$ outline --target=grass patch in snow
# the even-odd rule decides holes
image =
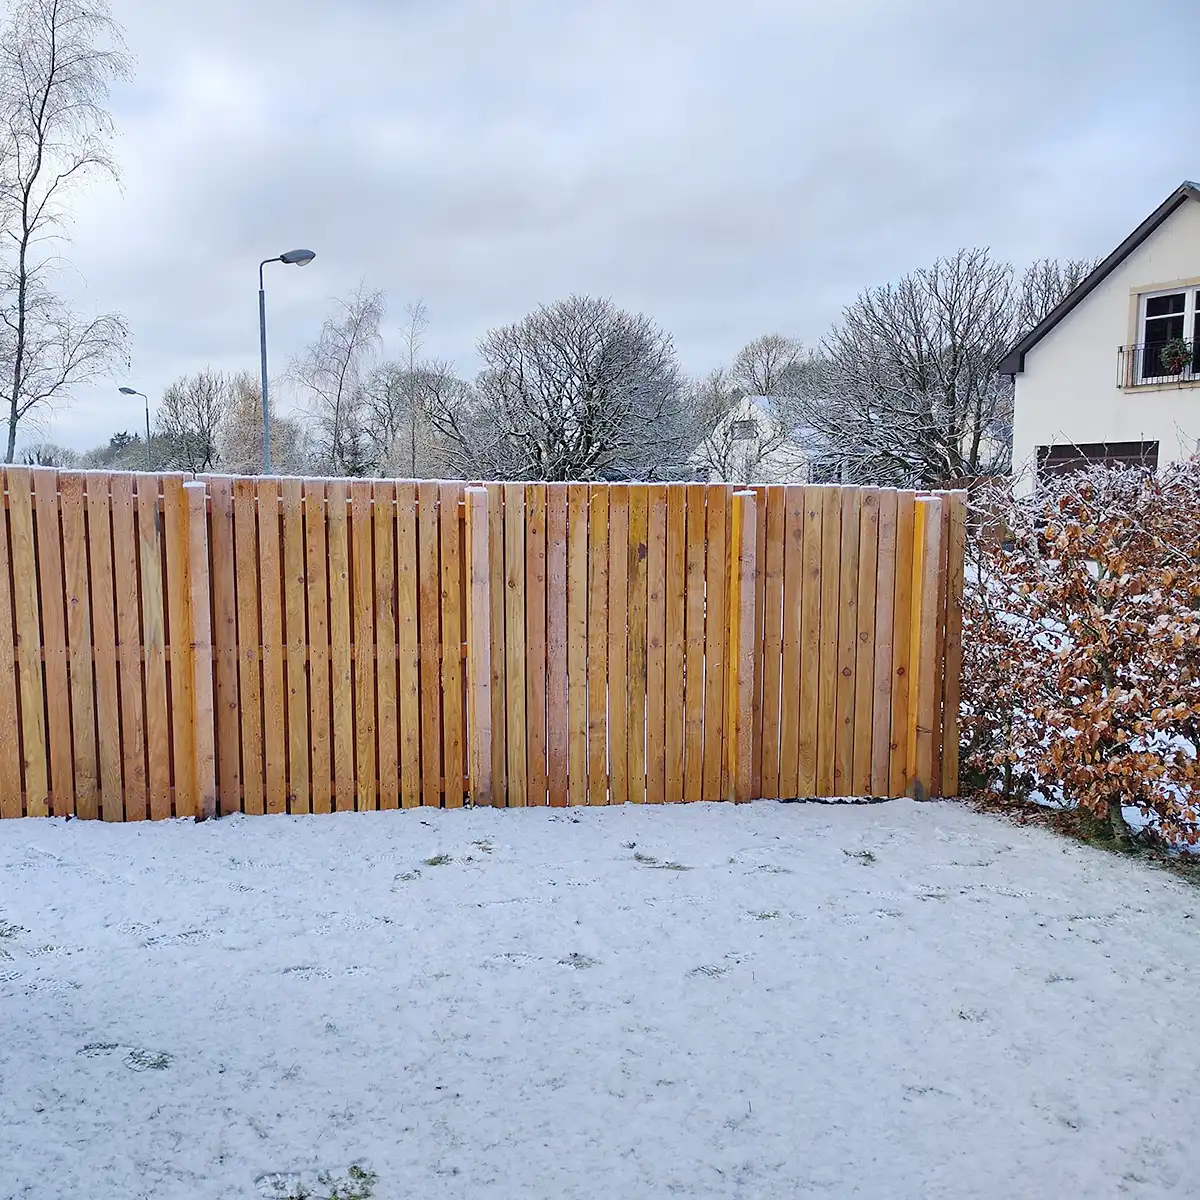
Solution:
[[[431,867],[436,867],[449,864],[454,861],[450,854],[440,853],[424,860],[424,865]]]

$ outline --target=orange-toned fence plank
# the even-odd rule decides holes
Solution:
[[[379,795],[379,808],[395,810],[400,804],[397,674],[396,574],[395,553],[396,518],[395,513],[395,485],[386,481],[376,481],[372,486],[373,505],[374,567],[373,600],[377,653],[376,657]]]
[[[218,809],[224,815],[242,810],[240,727],[235,553],[232,479],[210,476],[207,481],[210,504],[211,547],[211,576],[213,592],[213,630],[215,661],[215,704],[217,749]],[[149,502],[157,513],[157,499],[150,494],[157,491],[157,481],[142,475],[138,482],[139,524],[143,555],[143,601],[148,613],[145,587],[148,567],[159,553],[156,540],[148,540],[151,511],[143,502]],[[154,720],[156,707],[150,670],[150,643],[147,637],[147,724]],[[151,760],[151,798],[152,816],[155,802],[155,765]],[[151,757],[155,751],[156,737],[149,733]],[[299,602],[303,605],[303,583],[298,589]]]
[[[347,484],[332,480],[327,486],[327,540],[330,616],[333,775],[334,779],[334,806],[337,811],[353,811],[355,805],[354,740],[354,712],[349,495]]]
[[[420,635],[421,755],[421,787],[422,805],[439,808],[442,786],[440,651],[440,586],[438,508],[438,485],[434,482],[422,482],[418,487],[418,580]]]
[[[729,528],[729,577],[726,601],[728,617],[725,737],[726,759],[726,799],[745,803],[750,799],[753,785],[753,715],[756,557],[757,537],[755,525],[757,510],[756,494],[750,491],[738,491],[731,496]]]
[[[609,489],[608,553],[608,739],[609,799],[612,804],[625,804],[629,798],[628,766],[628,662],[629,486],[619,483]]]
[[[841,490],[840,565],[837,651],[836,738],[834,781],[835,794],[845,796],[853,793],[854,755],[855,689],[857,673],[859,543],[860,539],[861,492],[854,488],[845,488]]]
[[[667,504],[666,487],[659,485],[650,489],[648,501],[647,540],[647,800],[651,803],[661,803],[665,800],[666,746],[666,537]]]
[[[188,518],[188,588],[189,647],[192,675],[192,780],[194,792],[194,816],[199,822],[216,816],[217,806],[216,742],[215,730],[211,593],[211,582],[209,574],[210,555],[206,485],[201,480],[184,484]]]
[[[417,489],[414,483],[399,483],[396,488],[396,523],[398,706],[401,805],[406,808],[418,806],[421,796],[421,686],[420,663],[419,588],[417,565]]]
[[[375,589],[373,499],[371,484],[365,480],[356,480],[350,485],[351,503],[352,633],[354,664],[355,789],[357,811],[374,811],[378,806],[376,744],[376,706],[374,596]]]
[[[686,527],[686,486],[674,483],[667,490],[665,589],[666,593],[665,662],[666,723],[665,736],[665,801],[675,803],[684,800],[684,692],[681,683],[684,677],[685,637]]]
[[[872,730],[875,653],[874,637],[875,633],[878,560],[879,516],[879,489],[863,488],[861,494],[861,509],[857,574],[857,620],[856,673],[854,693],[853,775],[850,791],[851,795],[866,796],[871,793]]]
[[[761,484],[748,489],[755,493],[754,515],[755,547],[753,582],[755,596],[754,603],[751,790],[753,796],[762,796],[763,734],[763,704],[765,633],[765,581],[763,567],[765,561],[767,488]]]
[[[804,488],[797,486],[782,488],[777,503],[780,510],[775,514],[777,547],[768,544],[768,557],[774,552],[779,558],[779,580],[772,580],[772,590],[780,595],[782,623],[776,659],[780,685],[780,729],[778,759],[778,795],[791,798],[803,794],[800,790],[800,740],[806,728],[800,714],[801,681],[804,509]]]
[[[307,646],[306,596],[307,582],[304,524],[304,502],[302,481],[289,477],[281,482],[281,499],[283,554],[283,589],[286,629],[286,713],[288,746],[289,812],[305,814],[312,812],[309,742],[309,701],[306,666]]]
[[[820,693],[821,629],[821,605],[824,588],[822,542],[825,488],[809,485],[803,489],[802,584],[800,603],[800,695],[799,716],[800,730],[798,764],[797,794],[802,797],[818,796],[818,736]]]
[[[587,671],[588,805],[609,804],[608,767],[607,691],[609,678],[608,645],[609,498],[607,486],[598,484],[591,487],[588,505],[588,562]]]
[[[526,635],[527,804],[543,806],[547,803],[547,493],[545,484],[536,483],[526,486]]]
[[[71,698],[76,816],[93,820],[99,815],[99,766],[96,736],[94,664],[91,631],[91,592],[88,574],[88,543],[85,515],[84,477],[76,472],[62,472],[59,477]],[[7,562],[7,523],[0,512],[0,538],[4,548],[0,571],[0,728],[16,730],[17,722],[11,600]],[[167,721],[164,660],[165,630],[157,540],[152,568],[159,583],[156,629],[147,615],[145,629],[148,657],[156,644],[158,675],[162,682],[161,697],[151,684],[150,702],[159,699],[162,729],[150,730],[152,763],[156,748],[166,765],[165,811],[152,812],[152,816],[170,816],[170,748]],[[0,738],[0,815],[20,815],[21,787],[17,737]],[[155,492],[154,506],[157,512],[157,477],[139,481],[139,501],[143,489]],[[16,813],[10,813],[5,807],[7,796],[16,801]],[[143,559],[143,576],[148,573]]]
[[[568,493],[566,483],[554,483],[547,486],[547,749],[549,804],[555,807],[566,806],[568,794],[568,595],[567,572],[568,546]]]
[[[842,497],[840,488],[823,488],[821,539],[820,653],[818,671],[817,754],[816,796],[827,797],[837,794],[839,668],[839,603],[840,597]]]
[[[628,706],[627,729],[628,797],[633,803],[645,803],[647,796],[647,745],[646,740],[648,665],[648,543],[649,489],[643,485],[632,485],[630,489],[630,506],[627,562],[629,606],[627,652],[627,688]]]
[[[491,612],[492,708],[492,748],[493,806],[504,807],[507,803],[507,736],[506,640],[505,561],[505,537],[504,484],[490,483],[485,486],[489,494],[489,557],[496,585],[490,589]]]
[[[311,760],[311,780],[312,812],[329,814],[333,805],[331,689],[331,652],[329,628],[329,609],[326,488],[324,481],[306,480],[303,485],[305,518],[306,611],[308,631],[309,682],[309,736]]]
[[[935,729],[939,726],[940,675],[936,652],[939,619],[938,600],[942,529],[941,498],[923,497],[917,500],[914,539],[912,638],[910,649],[910,776],[909,790],[919,798],[930,796],[934,780]]]
[[[0,739],[0,818],[18,818],[23,816],[23,797],[22,764],[20,754],[18,692],[18,662],[10,572],[11,562],[7,505],[0,508],[0,728],[8,732]],[[78,815],[94,818],[97,814],[93,737],[84,743],[85,753],[89,748],[93,754],[91,787],[86,773],[78,775],[76,782]],[[79,590],[79,559],[69,543],[66,550],[68,588]],[[72,636],[73,664],[82,649]],[[68,529],[68,507],[64,501],[64,528]],[[91,666],[89,637],[86,647],[88,652],[87,665]],[[82,530],[82,511],[78,514],[78,527]],[[86,544],[82,569],[86,573]],[[86,577],[81,589],[86,598]],[[81,481],[76,477],[75,492],[81,485]],[[91,696],[85,694],[85,700],[90,702]],[[77,630],[72,623],[72,634]]]
[[[249,814],[262,814],[265,810],[265,780],[263,754],[261,644],[256,490],[254,480],[236,479],[233,490],[233,514],[237,607],[237,631],[239,675],[239,716],[241,731],[241,762],[244,811]]]
[[[896,567],[897,505],[898,494],[893,488],[880,491],[879,502],[878,556],[875,608],[875,648],[873,672],[873,698],[871,768],[871,793],[875,796],[889,795],[889,768],[891,753],[892,657]]]
[[[170,684],[169,690],[173,729],[174,813],[177,817],[191,817],[198,811],[195,770],[195,721],[193,656],[191,651],[192,627],[189,561],[190,536],[187,495],[184,491],[184,477],[180,475],[163,475],[164,531],[166,550]]]
[[[588,485],[571,483],[567,489],[567,735],[568,757],[568,802],[573,806],[587,803],[587,616],[588,594]]]
[[[783,727],[781,722],[785,563],[785,489],[775,484],[767,489],[763,535],[763,558],[758,565],[762,583],[764,603],[761,792],[764,797],[781,797],[786,794],[781,788],[781,746]],[[795,641],[799,644],[799,605],[787,617],[794,625]],[[795,695],[798,708],[799,692],[797,679]],[[794,785],[787,790],[788,796],[795,793]],[[798,568],[801,556],[797,553]]]
[[[708,488],[707,501],[707,569],[706,583],[704,748],[703,755],[703,800],[720,800],[723,793],[722,781],[724,764],[723,742],[726,618],[725,596],[727,584],[728,564],[726,543],[728,499],[727,490],[722,485]]]
[[[466,739],[463,658],[465,631],[463,619],[462,534],[460,507],[463,491],[462,484],[441,484],[439,497],[442,588],[441,592],[443,731],[445,807],[462,808],[466,787]]]
[[[909,784],[908,736],[910,687],[909,670],[911,633],[915,506],[915,491],[900,491],[897,498],[896,564],[893,615],[891,733],[889,773],[889,795],[904,796]]]
[[[525,506],[524,484],[505,484],[504,493],[504,590],[506,655],[505,664],[506,686],[507,764],[508,806],[525,807],[527,800],[527,761],[525,601]]]
[[[468,579],[467,610],[468,614],[467,693],[468,758],[469,790],[472,803],[477,806],[490,806],[492,802],[491,751],[491,606],[490,602],[491,570],[489,558],[488,492],[482,487],[470,487],[465,490],[467,531]]]
[[[284,813],[288,811],[287,742],[285,719],[284,663],[286,650],[284,635],[279,480],[265,477],[259,482],[257,492],[262,658],[263,738],[266,806],[268,813]]]
[[[149,816],[147,787],[146,740],[138,582],[138,553],[135,526],[134,476],[122,473],[112,475],[110,488],[113,538],[113,566],[116,608],[119,676],[121,700],[121,735],[124,769],[123,789],[125,820],[141,820]]]
[[[100,815],[107,821],[123,820],[121,746],[119,722],[119,699],[116,646],[117,636],[113,583],[109,475],[90,472],[86,478],[88,549],[90,561],[90,601],[92,621],[92,644],[95,650],[94,664],[101,795]],[[174,649],[172,644],[171,663],[172,681],[175,677]]]
[[[706,506],[707,488],[702,484],[687,485],[685,611],[684,698],[684,796],[687,801],[699,801],[703,795],[705,687],[705,648]]]
[[[949,498],[947,605],[944,666],[941,794],[946,797],[957,797],[959,785],[959,711],[963,654],[962,635],[962,608],[966,528],[966,491],[955,491]]]

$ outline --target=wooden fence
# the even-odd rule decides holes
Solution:
[[[233,813],[300,813],[474,803],[518,806],[852,795],[955,795],[965,495],[829,487],[605,484],[490,484],[112,474],[6,467],[0,542],[0,816],[65,815],[119,820]]]

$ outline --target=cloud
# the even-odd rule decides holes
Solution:
[[[273,371],[315,335],[331,298],[365,279],[389,293],[393,341],[407,301],[424,296],[430,309],[427,351],[475,371],[474,342],[489,327],[574,291],[595,292],[651,314],[674,335],[687,368],[698,373],[730,358],[744,341],[773,329],[816,341],[856,293],[970,243],[1016,258],[1107,252],[1182,178],[1200,169],[1189,157],[1196,93],[1173,51],[1200,36],[1195,0],[1014,0],[999,6],[948,0],[573,0],[289,0],[115,0],[138,64],[134,79],[114,96],[123,187],[94,186],[78,198],[71,286],[84,306],[122,310],[134,328],[132,382],[154,396],[180,374],[205,366],[257,369],[256,263],[296,244],[318,251],[312,267],[267,269]],[[85,389],[49,430],[57,439],[83,447],[134,423],[113,382]]]

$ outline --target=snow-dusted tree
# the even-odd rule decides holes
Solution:
[[[106,444],[89,449],[79,457],[79,467],[86,469],[141,471],[146,469],[146,451],[144,439],[139,432],[118,431],[111,436]]]
[[[181,377],[166,390],[159,404],[155,419],[158,455],[157,466],[175,468],[197,473],[212,470],[218,461],[221,430],[232,406],[233,391],[230,381],[219,372],[208,367],[192,375]]]
[[[1057,306],[1065,296],[1075,289],[1098,264],[1098,260],[1067,259],[1063,260],[1045,258],[1036,261],[1028,267],[1021,277],[1018,300],[1017,327],[1014,337],[1019,337],[1035,326]]]
[[[35,443],[25,448],[21,454],[21,460],[24,465],[60,468],[76,468],[80,463],[80,454],[74,450],[54,443],[44,441]]]
[[[8,429],[6,461],[13,459],[20,422],[34,410],[69,399],[73,388],[108,371],[123,360],[127,330],[118,314],[85,315],[74,312],[58,292],[68,202],[75,186],[92,177],[117,173],[108,151],[113,129],[107,106],[110,83],[128,72],[121,31],[103,0],[18,0],[0,34],[0,212],[5,236],[0,241],[0,367],[3,371]]]
[[[443,473],[442,437],[428,416],[433,397],[445,389],[445,380],[454,378],[450,364],[434,361],[419,361],[412,370],[406,363],[386,362],[376,367],[368,377],[364,388],[367,432],[371,457],[378,474],[414,478],[430,477]]]
[[[306,401],[311,420],[314,457],[321,470],[337,475],[367,475],[373,467],[368,436],[365,385],[373,359],[381,344],[380,328],[386,306],[383,293],[361,284],[350,298],[336,300],[334,312],[325,320],[317,340],[293,362],[290,374]]]
[[[606,299],[576,296],[538,309],[518,323],[489,331],[478,348],[486,365],[470,395],[455,387],[436,399],[429,415],[469,474],[491,477],[552,480],[673,477],[685,470],[688,442],[682,379],[671,338],[644,315],[622,312]]]
[[[262,421],[261,387],[257,376],[248,371],[227,378],[228,406],[218,431],[217,449],[221,470],[233,474],[257,475],[262,473],[264,451]],[[272,399],[270,421],[272,469],[274,473],[292,475],[306,474],[314,470],[308,435],[303,425],[294,418],[278,415]]]
[[[741,394],[778,397],[799,395],[804,387],[809,359],[800,341],[777,333],[765,335],[749,343],[740,350],[729,372],[730,382]]]

